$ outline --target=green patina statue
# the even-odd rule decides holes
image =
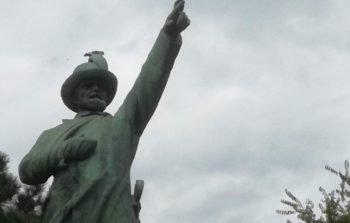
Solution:
[[[46,182],[50,176],[54,176],[54,180],[50,188],[43,216],[43,223],[74,223],[78,222],[91,223],[134,223],[138,221],[134,206],[135,200],[131,193],[130,170],[137,148],[140,137],[157,106],[181,45],[181,38],[180,34],[190,24],[189,20],[184,12],[184,0],[178,0],[166,21],[134,85],[123,103],[114,116],[103,111],[113,100],[117,87],[117,79],[113,73],[108,70],[107,63],[103,56],[103,52],[95,51],[87,54],[89,61],[78,66],[62,85],[61,96],[66,106],[77,114],[74,119],[64,120],[62,124],[58,126],[43,132],[31,150],[22,160],[19,167],[20,178],[23,183],[34,185]]]

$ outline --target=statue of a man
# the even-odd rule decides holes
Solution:
[[[117,80],[114,74],[108,70],[107,64],[102,52],[96,51],[89,53],[89,62],[79,65],[62,85],[61,94],[63,101],[67,107],[77,113],[74,119],[64,120],[61,125],[45,131],[40,136],[31,150],[22,160],[19,167],[20,178],[23,183],[34,185],[46,182],[50,176],[55,176],[49,192],[43,218],[43,223],[109,223],[113,222],[124,223],[132,223],[136,221],[132,205],[133,201],[131,193],[130,170],[137,148],[140,137],[156,108],[181,45],[181,38],[180,34],[190,24],[189,20],[184,12],[184,0],[177,0],[173,9],[166,21],[134,85],[123,103],[114,116],[103,112],[113,99],[117,88]]]

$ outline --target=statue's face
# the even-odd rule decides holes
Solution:
[[[79,84],[77,88],[74,93],[73,98],[74,103],[77,105],[78,111],[78,112],[87,111],[97,111],[101,112],[104,111],[107,105],[107,101],[108,95],[104,84],[101,80],[95,79],[88,79],[90,80],[86,80]]]

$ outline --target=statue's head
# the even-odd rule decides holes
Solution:
[[[72,75],[69,76],[63,84],[61,90],[61,96],[65,105],[74,112],[87,111],[103,111],[112,101],[116,93],[118,83],[116,76],[112,72],[108,71],[108,66],[102,51],[94,51],[84,55],[89,57],[89,61],[80,65],[74,70]]]

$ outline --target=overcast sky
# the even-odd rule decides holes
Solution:
[[[328,164],[337,169],[342,169],[344,160],[350,157],[350,13],[350,0],[308,0],[219,0],[215,1],[187,0],[185,10],[191,20],[191,25],[183,34],[183,45],[158,108],[142,137],[132,171],[133,182],[137,179],[146,180],[142,202],[141,221],[147,223],[233,223],[278,223],[286,221],[286,217],[277,215],[275,210],[283,207],[278,200],[285,198],[284,189],[288,188],[304,201],[308,197],[318,202],[321,197],[317,187],[322,186],[329,190],[334,189],[338,179],[324,170],[324,165]],[[74,113],[65,107],[60,98],[60,86],[77,65],[86,61],[82,54],[94,50],[104,50],[111,71],[117,75],[119,82],[118,95],[106,111],[115,113],[134,81],[173,4],[173,0],[77,0],[73,1],[63,0],[9,1],[1,0],[0,71],[1,76],[0,91],[1,112],[0,149],[11,157],[11,171],[17,174],[17,167],[21,159],[30,149],[42,131],[60,124],[62,119],[74,117]]]

